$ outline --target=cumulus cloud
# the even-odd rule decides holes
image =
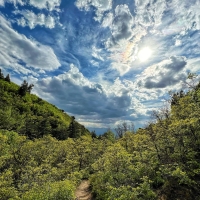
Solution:
[[[122,76],[127,73],[130,69],[130,65],[121,63],[119,62],[113,62],[111,65],[113,69],[117,70],[119,72],[120,76]]]
[[[0,7],[3,7],[4,5],[4,0],[0,0]]]
[[[110,27],[112,35],[112,38],[109,38],[105,44],[107,49],[111,52],[113,61],[118,64],[122,62],[126,69],[123,74],[121,71],[122,67],[115,67],[118,71],[122,75],[129,71],[131,63],[136,59],[137,49],[138,51],[138,45],[142,38],[148,33],[146,29],[151,25],[156,26],[160,24],[164,12],[166,8],[166,1],[160,0],[155,2],[148,0],[141,1],[137,0],[135,2],[135,15],[133,16],[130,11],[130,10],[127,4],[119,5],[115,8],[114,16],[110,15],[106,16],[102,24],[105,27],[110,24],[112,18],[112,24]],[[113,64],[112,67],[117,66],[116,64]]]
[[[110,13],[106,15],[102,24],[103,28],[109,26],[112,36],[105,43],[106,48],[110,53],[111,54],[110,58],[112,61],[111,68],[116,70],[118,71],[120,76],[121,76],[128,72],[130,68],[130,61],[133,61],[134,59],[135,50],[136,46],[137,38],[133,39],[134,33],[133,24],[134,26],[134,18],[130,12],[129,7],[125,4],[123,5],[118,5],[115,9],[114,15],[110,14]],[[131,43],[130,39],[132,39]]]
[[[110,59],[113,63],[109,66],[119,72],[118,73],[122,76],[128,72],[136,59],[138,47],[142,45],[144,46],[148,44],[142,43],[143,39],[149,33],[163,37],[170,35],[182,34],[183,35],[187,34],[187,30],[199,30],[200,24],[200,16],[199,14],[200,4],[198,0],[188,1],[182,1],[178,0],[172,1],[159,0],[155,1],[149,0],[134,0],[134,11],[130,9],[130,5],[128,8],[128,4],[118,5],[114,9],[114,3],[110,4],[109,1],[104,1],[76,0],[76,6],[82,10],[89,11],[92,6],[97,10],[101,8],[102,9],[101,13],[104,13],[100,20],[102,27],[106,28],[109,27],[111,32],[111,37],[106,40],[104,44],[107,50],[110,54]],[[177,47],[182,46],[186,53],[190,48],[186,47],[184,48],[184,41],[180,38],[174,41],[176,48],[171,47],[171,51],[166,56],[168,57],[173,55],[186,55]],[[176,52],[179,51],[177,54],[173,52],[173,48]]]
[[[140,76],[140,80],[138,81],[138,85],[144,87],[148,89],[152,89],[152,88],[156,89],[161,88],[173,87],[177,84],[186,79],[187,75],[184,69],[186,67],[187,63],[184,57],[182,57],[172,56],[169,60],[163,61],[160,63],[153,66],[147,68]]]
[[[193,73],[198,73],[199,75],[200,71],[200,59],[198,56],[197,58],[189,59],[188,61],[187,70]]]
[[[167,5],[165,0],[160,0],[156,1],[146,0],[141,1],[139,0],[135,0],[136,12],[136,22],[144,26],[158,25],[160,24],[162,19],[163,13],[165,10]]]
[[[61,0],[38,0],[40,1],[36,0],[30,0],[29,3],[31,5],[40,9],[47,9],[51,11],[59,7],[61,2]]]
[[[19,70],[22,74],[28,70],[27,74],[30,70],[29,71],[30,67],[37,69],[42,69],[48,71],[50,71],[56,69],[60,66],[60,64],[53,50],[49,47],[41,44],[36,41],[28,39],[27,37],[18,33],[14,30],[12,29],[11,25],[8,21],[7,22],[3,16],[0,16],[0,22],[1,20],[0,29],[0,53],[1,57],[0,61],[0,65],[3,66],[11,68],[15,68],[16,72],[17,71]]]
[[[138,122],[148,118],[149,112],[156,108],[154,106],[148,104],[150,99],[154,99],[153,94],[151,95],[146,94],[146,98],[143,98],[143,101],[140,99],[143,94],[138,90],[137,86],[134,82],[126,80],[121,81],[118,77],[114,82],[92,81],[85,77],[83,75],[75,65],[71,64],[69,71],[54,77],[43,78],[42,80],[39,80],[35,83],[34,92],[43,98],[63,109],[68,113],[75,116],[77,120],[83,124],[88,127],[112,127],[115,122],[119,120],[128,120],[132,121],[134,120]]]
[[[173,29],[181,28],[184,29],[189,29],[200,30],[200,13],[199,15],[200,4],[198,0],[195,0],[191,1],[178,1],[172,2],[168,5],[170,10],[171,14],[175,20],[171,21],[170,28]]]
[[[111,31],[115,41],[116,42],[123,39],[130,39],[132,35],[132,30],[131,30],[133,23],[133,18],[129,10],[129,8],[126,4],[124,5],[120,5],[116,7],[115,12],[115,16],[113,20]]]
[[[91,116],[97,119],[101,120],[105,119],[114,118],[113,119],[125,116],[127,115],[127,111],[131,104],[131,98],[127,89],[122,85],[120,87],[120,82],[117,80],[111,90],[107,91],[104,86],[99,83],[92,82],[85,78],[78,68],[71,64],[71,68],[68,72],[59,75],[55,77],[42,79],[35,84],[35,92],[41,96],[51,94],[51,96],[48,100],[53,103],[56,103],[59,107],[63,109],[67,112],[72,113],[79,116]]]
[[[94,7],[96,11],[95,10],[96,14],[96,17],[94,17],[95,20],[100,21],[102,20],[104,13],[105,12],[111,9],[112,7],[112,0],[91,0],[93,1],[89,0],[77,0],[75,3],[75,4],[80,10],[84,10],[89,11],[91,7]]]
[[[46,9],[50,11],[55,10],[59,10],[59,5],[60,7],[61,0],[31,0],[27,1],[21,0],[0,0],[0,6],[4,6],[5,3],[12,3],[16,6],[18,5],[16,4],[23,5],[30,5],[35,7],[39,9]]]
[[[107,13],[104,17],[102,23],[102,27],[110,27],[112,24],[113,18],[113,14],[110,12],[111,13]]]
[[[55,27],[55,18],[50,15],[47,16],[42,13],[40,14],[35,14],[34,12],[28,10],[24,10],[20,11],[14,13],[24,16],[18,19],[17,20],[18,25],[25,27],[25,26],[29,26],[31,30],[32,29],[34,28],[38,25],[43,26],[51,29]]]
[[[154,28],[160,31],[164,36],[173,35],[186,35],[188,32],[188,30],[200,30],[200,16],[199,14],[200,4],[198,0],[186,1],[174,0],[176,1],[162,1],[166,3],[166,5],[162,8],[164,8],[164,12],[162,14],[161,22],[163,23],[158,26]],[[152,17],[155,18],[155,16]]]

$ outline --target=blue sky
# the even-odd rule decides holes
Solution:
[[[165,106],[168,92],[184,88],[188,71],[199,74],[200,66],[200,0],[77,0],[0,0],[0,67],[5,74],[9,73],[13,81],[20,85],[24,79],[35,85],[33,92],[42,98],[54,104],[71,115],[75,116],[77,120],[91,130],[101,130],[114,127],[123,121],[134,122],[137,127],[143,127],[150,119],[152,111]]]

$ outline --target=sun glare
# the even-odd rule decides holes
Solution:
[[[141,62],[143,62],[147,61],[150,57],[152,53],[151,49],[148,47],[144,47],[146,48],[141,49],[138,54],[138,57]]]

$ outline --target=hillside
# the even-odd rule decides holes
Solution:
[[[22,135],[28,136],[30,139],[43,137],[45,135],[49,134],[58,139],[65,139],[69,137],[79,137],[85,134],[90,134],[88,130],[82,125],[75,121],[75,118],[68,115],[62,110],[59,109],[55,106],[43,100],[36,95],[30,94],[31,86],[26,81],[22,83],[21,87],[13,83],[8,79],[1,77],[4,75],[1,75],[0,82],[0,129],[15,131]]]
[[[93,190],[97,197],[102,200],[107,199],[116,199],[123,200],[127,199],[142,200],[200,200],[200,194],[199,190],[200,186],[200,83],[187,92],[181,91],[172,95],[170,102],[171,108],[164,108],[159,111],[154,112],[154,121],[150,122],[146,128],[140,129],[134,134],[127,132],[113,145],[106,149],[105,154],[92,165],[94,172],[90,178],[90,182],[93,186]]]

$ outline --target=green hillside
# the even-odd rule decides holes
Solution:
[[[64,112],[53,105],[30,93],[32,88],[26,81],[22,83],[21,87],[13,83],[8,79],[2,77],[0,80],[0,129],[15,131],[20,134],[26,136],[31,139],[35,138],[39,138],[49,134],[58,139],[65,139],[69,137],[79,137],[85,134],[89,134],[89,131],[80,124],[76,122],[74,117],[71,117]]]

